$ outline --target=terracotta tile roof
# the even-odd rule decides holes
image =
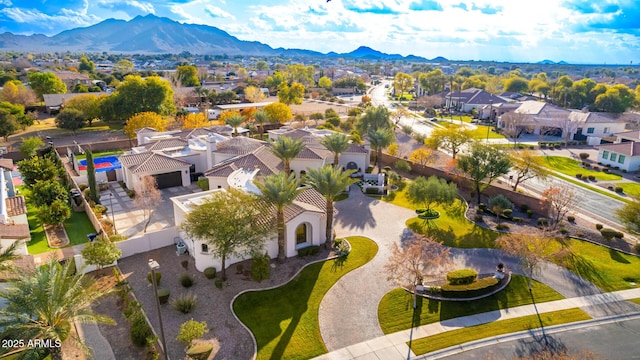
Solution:
[[[145,144],[144,147],[149,150],[155,150],[159,151],[164,149],[175,148],[183,148],[188,145],[188,141],[180,138],[171,138],[167,139],[158,140],[152,143]]]
[[[640,130],[636,130],[634,131],[629,131],[619,132],[612,135],[614,135],[619,137],[622,138],[631,140],[631,139],[640,141]]]
[[[307,211],[325,214],[326,201],[322,195],[312,188],[307,188],[301,192],[293,203],[285,208],[285,222],[289,221]]]
[[[636,156],[640,155],[640,142],[622,142],[624,143],[611,144],[607,144],[598,146],[598,150],[604,150],[628,156]]]
[[[0,224],[0,238],[7,239],[26,239],[30,238],[29,226],[26,224]]]
[[[192,137],[195,137],[203,135],[207,135],[213,132],[215,132],[208,128],[198,128],[194,129],[186,129],[178,132],[174,134],[173,135],[182,139],[188,139]]]
[[[312,136],[312,132],[302,129],[295,129],[288,131],[281,134],[281,136],[285,136],[290,138],[293,139],[300,139],[308,136]]]
[[[27,210],[24,196],[17,196],[9,197],[6,199],[7,211],[9,217],[25,214],[27,213]]]
[[[205,171],[205,176],[210,176],[214,177],[227,176],[236,170],[242,168],[246,170],[251,170],[256,168],[260,169],[259,176],[266,176],[281,171],[283,168],[282,161],[271,152],[267,146],[262,146],[251,153],[238,156],[216,165],[206,172]]]
[[[570,120],[578,121],[590,123],[615,123],[620,122],[608,114],[604,113],[585,112],[579,111],[572,111],[569,115]]]
[[[242,155],[250,153],[265,145],[267,143],[262,141],[242,136],[237,136],[239,137],[234,137],[228,140],[217,143],[216,151],[217,153],[235,155]]]
[[[123,155],[119,158],[122,165],[129,169],[133,174],[141,174],[159,170],[180,170],[184,168],[188,168],[191,164],[187,162],[156,153],[152,152],[145,152],[137,154],[129,154]]]
[[[326,159],[334,156],[330,151],[323,147],[305,146],[301,151],[295,158],[298,159]]]
[[[347,150],[346,149],[345,153],[366,153],[368,152],[363,145],[357,144],[351,144]]]
[[[156,132],[159,132],[156,129],[148,127],[144,127],[144,128],[139,129],[135,131],[135,133],[140,134]]]
[[[4,159],[0,159],[0,168],[11,171],[13,170],[13,160],[11,159],[6,159],[2,158]]]

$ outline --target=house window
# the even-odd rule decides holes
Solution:
[[[607,158],[608,160],[609,155],[609,151],[603,151],[602,158],[606,160]]]
[[[307,242],[307,225],[305,224],[300,224],[296,229],[296,245],[303,244]]]
[[[589,134],[593,134],[594,132],[594,128],[592,127],[588,128],[587,129],[587,133]]]
[[[615,162],[616,160],[617,154],[613,153],[611,153],[610,160],[610,161]]]
[[[605,127],[604,130],[604,134],[608,134],[610,132],[610,128],[609,127]]]
[[[623,164],[625,160],[625,155],[619,155],[618,158],[618,163]]]
[[[208,253],[209,252],[208,245],[209,244],[201,244],[201,252],[206,253]]]

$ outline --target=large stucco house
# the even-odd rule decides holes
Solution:
[[[605,144],[598,146],[598,156],[597,161],[599,163],[613,167],[617,167],[628,172],[632,172],[640,170],[640,130],[622,132],[614,134],[616,138],[615,142],[612,144]]]

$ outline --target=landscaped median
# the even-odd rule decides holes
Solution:
[[[233,304],[233,310],[241,321],[250,329],[257,343],[257,359],[306,359],[321,355],[327,352],[320,333],[318,314],[321,301],[328,290],[345,274],[367,263],[376,255],[378,248],[376,243],[366,237],[346,237],[352,248],[345,262],[338,259],[314,263],[306,267],[293,279],[280,287],[264,290],[247,292],[237,297]],[[348,321],[348,319],[336,319],[336,321]]]

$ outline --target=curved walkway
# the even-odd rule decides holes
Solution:
[[[383,296],[397,286],[386,280],[383,268],[389,256],[388,247],[393,243],[407,239],[413,234],[405,226],[405,221],[416,215],[413,211],[366,196],[355,188],[351,191],[349,199],[336,203],[337,214],[335,225],[337,236],[361,235],[369,237],[379,245],[380,249],[375,258],[366,265],[346,275],[332,287],[322,300],[319,312],[319,321],[321,334],[327,348],[331,352],[355,344],[366,342],[383,336],[378,320],[378,305]],[[535,279],[546,284],[567,298],[603,294],[602,290],[596,286],[567,270],[554,264],[545,263]],[[480,272],[491,272],[500,261],[517,274],[523,274],[517,259],[497,249],[465,249],[451,248],[453,259],[457,267],[471,267]],[[610,306],[588,306],[582,309],[593,317],[599,317],[639,310],[637,305],[622,301],[609,302]]]

